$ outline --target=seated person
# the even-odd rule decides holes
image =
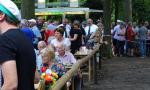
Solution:
[[[56,60],[56,61],[65,65],[69,64],[73,64],[76,63],[76,59],[75,58],[71,52],[67,51],[65,45],[61,44],[57,47]]]
[[[58,52],[56,55],[56,61],[59,63],[63,63],[64,65],[68,65],[71,64],[69,65],[74,64],[76,63],[76,60],[72,53],[71,53],[68,51],[66,51],[65,45],[61,44],[59,45],[57,51],[58,49],[57,53]],[[76,90],[81,90],[81,81],[82,75],[80,69],[78,69],[77,74],[74,75],[75,89]]]
[[[66,70],[63,64],[57,63],[55,63],[55,53],[52,47],[48,46],[50,47],[44,48],[45,49],[41,50],[42,62],[42,66],[45,67],[50,70],[58,74],[59,78],[60,77],[65,74]],[[41,72],[43,72],[42,70]]]

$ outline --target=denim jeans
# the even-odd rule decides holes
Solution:
[[[146,54],[146,40],[139,40],[140,50],[140,54],[143,58]]]
[[[117,49],[116,50],[117,54],[122,55],[124,55],[124,49],[125,41],[121,41],[117,40]]]
[[[150,56],[150,40],[147,40],[146,43],[146,55],[149,56]]]

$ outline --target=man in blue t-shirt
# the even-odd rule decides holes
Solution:
[[[33,32],[29,27],[29,23],[26,19],[22,19],[24,20],[21,20],[21,32],[22,30],[31,41],[32,42],[34,42],[34,37],[35,37]]]

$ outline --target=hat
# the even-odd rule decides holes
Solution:
[[[18,8],[17,7],[11,0],[0,0],[0,11],[7,15],[9,17],[16,22],[19,22],[21,19],[21,15]]]
[[[31,22],[36,23],[36,20],[34,19],[31,19],[27,21]]]
[[[118,20],[116,21],[119,23],[123,22],[124,21]]]

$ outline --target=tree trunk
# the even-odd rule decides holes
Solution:
[[[129,23],[127,22],[132,21],[132,0],[125,0],[124,4],[125,6],[125,22]]]
[[[22,18],[24,19],[28,19],[35,18],[35,4],[34,6],[35,2],[34,0],[21,0],[21,10]]]
[[[115,24],[117,24],[117,20],[119,15],[119,0],[115,0]]]
[[[110,29],[111,25],[111,6],[112,0],[104,0],[104,16],[103,14],[104,18],[104,42],[108,43],[106,45],[106,57],[111,58],[112,57],[112,53],[111,42],[111,27]]]

